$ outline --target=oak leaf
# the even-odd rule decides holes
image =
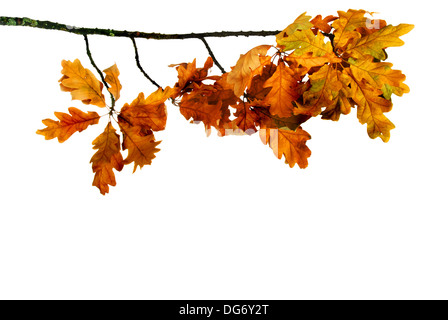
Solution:
[[[384,142],[388,142],[390,138],[390,130],[395,128],[394,124],[384,115],[385,112],[389,112],[392,108],[392,102],[382,97],[382,91],[376,88],[364,81],[359,81],[352,77],[351,86],[351,96],[357,106],[357,116],[361,124],[367,123],[367,129],[369,137],[373,139],[380,137]]]
[[[350,63],[350,69],[354,77],[360,80],[364,79],[369,83],[377,88],[382,90],[384,97],[386,97],[389,101],[392,93],[400,96],[410,91],[408,86],[402,82],[407,78],[400,70],[392,70],[392,63],[378,62],[374,62],[372,56],[366,56],[357,60],[351,58],[347,61]]]
[[[133,126],[139,126],[147,130],[158,131],[165,129],[167,118],[167,114],[165,102],[172,94],[173,90],[169,87],[164,89],[160,88],[145,99],[144,93],[140,93],[138,96],[130,105],[126,103],[122,108],[120,112],[119,117]]]
[[[296,164],[303,169],[308,166],[308,158],[310,157],[311,153],[310,149],[306,146],[306,141],[312,137],[305,131],[298,127],[295,131],[282,129],[260,129],[260,137],[263,143],[269,145],[278,159],[281,159],[284,154],[285,158],[285,162],[292,168]]]
[[[114,64],[114,65],[102,71],[106,74],[105,80],[110,86],[108,90],[114,97],[115,101],[117,101],[120,97],[120,92],[122,88],[122,86],[118,78],[120,74],[120,73],[116,64]]]
[[[122,170],[124,164],[122,156],[120,152],[120,139],[118,135],[110,122],[109,122],[105,129],[92,143],[94,145],[93,149],[98,151],[91,157],[92,169],[95,174],[92,186],[97,186],[103,196],[104,195],[109,192],[109,185],[114,186],[116,185],[115,175],[113,169],[120,171]]]
[[[331,15],[330,16],[326,16],[323,20],[321,15],[318,15],[310,21],[317,30],[321,30],[326,33],[330,33],[332,28],[329,24],[331,22],[339,18]]]
[[[303,94],[303,105],[297,104],[297,109],[295,113],[307,114],[313,116],[319,115],[321,112],[323,107],[330,106],[338,95],[342,85],[338,77],[338,71],[331,65],[324,65],[316,72],[309,76],[311,84],[311,88]]]
[[[182,100],[179,104],[179,108],[182,115],[188,120],[192,119],[195,122],[203,122],[206,130],[208,130],[212,127],[218,127],[221,119],[222,119],[222,101],[219,101],[215,104],[209,104],[208,97],[214,92],[214,87],[210,85],[195,85],[196,90],[183,96]]]
[[[80,100],[85,104],[91,104],[100,107],[105,107],[106,105],[104,96],[102,93],[103,84],[96,78],[90,70],[84,68],[77,58],[74,62],[63,60],[61,64],[63,68],[61,72],[64,76],[59,80],[62,91],[70,92],[73,100]]]
[[[281,117],[287,117],[293,115],[293,101],[299,97],[298,90],[298,80],[295,76],[294,72],[290,68],[286,66],[284,62],[279,62],[279,63],[274,74],[265,82],[264,87],[272,87],[272,88],[265,98],[265,103],[269,105],[271,114]]]
[[[390,47],[396,47],[401,46],[405,43],[399,37],[411,31],[415,27],[410,24],[401,24],[397,26],[389,25],[352,43],[347,46],[346,52],[355,58],[360,58],[367,54],[370,55],[379,60],[385,60],[386,55],[383,49]]]
[[[299,30],[294,33],[290,36],[279,41],[278,40],[278,45],[285,51],[294,50],[292,55],[301,56],[310,52],[315,56],[322,56],[333,53],[333,48],[330,42],[325,42],[324,35],[321,33],[314,35],[313,31],[309,30]]]
[[[266,57],[267,51],[273,46],[267,45],[260,45],[250,50],[245,54],[240,56],[236,64],[229,73],[227,78],[227,82],[233,87],[235,95],[238,97],[242,95],[247,87],[250,86],[251,79],[257,74],[261,74],[263,69],[263,65],[268,64],[271,58],[263,60],[263,64],[260,60],[260,57]]]
[[[51,119],[46,119],[42,120],[43,124],[48,127],[37,131],[36,133],[45,136],[45,139],[48,140],[55,138],[61,143],[69,139],[72,134],[76,132],[81,132],[86,129],[89,125],[93,125],[98,123],[100,116],[95,112],[91,112],[85,113],[78,109],[74,107],[69,107],[69,114],[60,112],[54,112],[55,116],[60,120],[56,121]]]
[[[366,27],[366,23],[367,19],[365,16],[366,12],[365,10],[355,10],[351,9],[346,12],[342,11],[338,11],[339,19],[335,21],[332,25],[333,29],[335,27],[333,44],[335,49],[343,48],[351,41],[355,39],[359,39],[362,35],[356,30],[357,28]]]
[[[295,21],[289,25],[282,31],[278,34],[277,33],[276,38],[277,42],[280,41],[284,38],[288,37],[298,30],[304,30],[309,29],[314,26],[312,22],[310,22],[311,16],[307,16],[305,12],[295,19]]]
[[[125,160],[124,159],[124,164],[129,164],[134,162],[134,167],[133,171],[134,173],[139,165],[141,169],[145,165],[150,165],[155,157],[155,154],[161,150],[157,148],[161,141],[155,141],[154,134],[150,131],[148,132],[143,130],[137,126],[129,126],[126,122],[120,122],[120,128],[124,136],[123,141],[123,150],[128,150],[128,154]]]

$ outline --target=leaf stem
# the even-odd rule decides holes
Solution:
[[[130,37],[131,40],[133,44],[135,53],[135,58],[137,66],[139,69],[148,80],[155,86],[159,88],[161,88],[161,86],[147,74],[141,65],[140,62],[138,50],[134,37]]]
[[[206,48],[210,56],[215,64],[220,70],[222,73],[223,74],[227,72],[224,69],[217,60],[214,54],[209,45],[205,39],[204,37],[202,37],[198,38],[202,41]]]
[[[102,82],[106,88],[109,92],[111,99],[111,104],[110,113],[111,115],[114,111],[115,103],[115,99],[113,95],[108,89],[109,89],[109,85],[108,84],[105,80],[103,74],[96,64],[92,56],[89,45],[88,36],[85,34],[83,34],[86,46],[86,52],[92,65],[96,70],[100,77]]]

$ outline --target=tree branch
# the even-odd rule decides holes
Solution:
[[[137,46],[134,38],[132,37],[130,38],[133,44],[135,52],[135,58],[137,66],[139,69],[148,80],[154,85],[159,88],[161,88],[161,86],[154,80],[148,75],[142,67],[140,63],[139,55]]]
[[[9,26],[21,26],[52,30],[57,30],[80,35],[100,35],[112,37],[145,38],[145,39],[168,40],[199,39],[207,37],[211,37],[252,36],[270,36],[278,34],[281,30],[275,31],[231,31],[209,32],[198,33],[178,34],[149,33],[145,32],[108,29],[94,28],[90,28],[71,26],[55,22],[38,20],[22,17],[10,17],[0,16],[0,25]]]

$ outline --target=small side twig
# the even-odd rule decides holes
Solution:
[[[223,74],[226,73],[225,69],[223,68],[217,60],[214,54],[209,45],[203,36],[198,38],[202,41],[206,48],[210,56],[215,64],[220,70]]]
[[[96,70],[100,77],[102,82],[107,89],[109,89],[109,86],[104,77],[103,74],[94,61],[94,60],[91,53],[89,45],[88,36],[84,34],[84,38],[86,46],[86,52],[92,65]],[[111,100],[111,108],[110,112],[112,113],[114,111],[115,103],[115,99],[112,93],[108,90],[110,94]]]
[[[138,50],[134,37],[130,37],[131,40],[133,44],[135,52],[135,58],[137,66],[139,69],[148,80],[155,86],[159,88],[161,88],[161,86],[147,74],[141,65],[140,62]]]

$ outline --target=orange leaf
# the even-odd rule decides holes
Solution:
[[[48,127],[37,131],[36,133],[45,136],[45,139],[48,140],[55,138],[61,143],[69,139],[72,134],[76,132],[81,132],[86,129],[90,125],[97,124],[99,120],[100,116],[95,112],[91,112],[85,113],[78,109],[73,107],[68,109],[70,114],[59,112],[54,113],[59,120],[60,121],[56,121],[51,119],[46,119],[42,120],[43,124]]]
[[[91,159],[92,169],[95,175],[92,185],[98,187],[102,195],[104,195],[109,192],[109,185],[114,186],[116,185],[115,176],[113,170],[121,171],[124,165],[122,156],[120,152],[120,139],[118,135],[110,122],[109,122],[103,133],[98,136],[93,142],[93,149],[98,150]]]
[[[206,78],[207,78],[209,69],[213,66],[213,59],[210,57],[208,57],[205,63],[203,68],[196,68],[196,59],[194,59],[192,63],[188,63],[176,64],[169,65],[169,67],[176,67],[178,74],[178,81],[175,86],[175,90],[173,93],[173,97],[177,96],[183,90],[194,82],[200,82]]]
[[[260,61],[260,56],[265,58],[267,51],[273,46],[267,45],[260,45],[250,50],[245,54],[240,56],[240,57],[236,64],[229,73],[227,78],[227,82],[233,87],[235,95],[238,97],[244,93],[246,87],[250,86],[250,82],[253,76],[257,74],[261,74],[263,65]],[[269,63],[270,59],[266,60],[265,64]]]
[[[218,100],[216,104],[209,104],[208,100],[208,96],[212,94],[214,89],[213,86],[204,85],[200,86],[196,85],[194,91],[189,94],[184,95],[182,100],[179,104],[180,112],[188,121],[191,117],[193,121],[197,122],[202,121],[206,129],[209,130],[212,126],[215,127],[219,126],[220,121],[222,117],[222,100]]]
[[[141,128],[137,126],[130,126],[121,121],[120,128],[123,133],[124,137],[123,146],[123,150],[128,150],[128,157],[124,160],[124,164],[129,164],[134,162],[134,169],[133,171],[134,173],[139,165],[141,169],[145,165],[150,165],[155,157],[155,153],[161,150],[155,147],[160,144],[161,141],[155,141],[155,138],[152,132],[147,132],[141,131]]]
[[[262,129],[259,131],[262,142],[269,145],[278,159],[281,159],[284,154],[285,158],[285,162],[292,168],[296,164],[303,169],[308,166],[308,158],[310,157],[311,153],[310,149],[306,146],[306,141],[312,137],[305,131],[298,127],[295,131],[280,129]]]
[[[62,91],[70,92],[73,100],[80,100],[85,104],[91,104],[100,107],[105,107],[106,105],[104,96],[102,93],[103,84],[95,77],[91,71],[83,67],[77,58],[74,62],[63,60],[61,64],[63,68],[61,72],[64,76],[59,80]]]
[[[243,102],[235,105],[236,111],[234,115],[237,118],[232,121],[236,124],[236,126],[247,134],[251,134],[257,132],[256,123],[258,122],[259,118],[258,114],[251,109],[252,104]]]
[[[281,61],[279,63],[275,72],[265,83],[264,87],[272,87],[272,88],[265,98],[265,103],[270,106],[270,113],[282,117],[290,117],[293,113],[293,106],[292,102],[299,97],[298,88],[298,81],[295,77],[294,72]]]
[[[169,86],[164,90],[160,88],[145,99],[144,94],[140,93],[136,99],[130,104],[132,105],[126,104],[122,107],[119,117],[121,118],[133,126],[139,126],[148,130],[159,131],[165,129],[167,118],[167,114],[165,102],[171,95],[173,91]]]
[[[331,15],[326,17],[323,20],[321,15],[318,15],[310,21],[314,26],[316,28],[319,30],[321,30],[326,33],[330,33],[332,28],[331,27],[328,23],[338,19],[338,17],[335,17]]]
[[[120,92],[122,88],[122,86],[118,78],[120,74],[116,64],[114,64],[114,65],[102,71],[106,74],[105,80],[110,86],[109,91],[114,97],[117,101],[120,97]]]

